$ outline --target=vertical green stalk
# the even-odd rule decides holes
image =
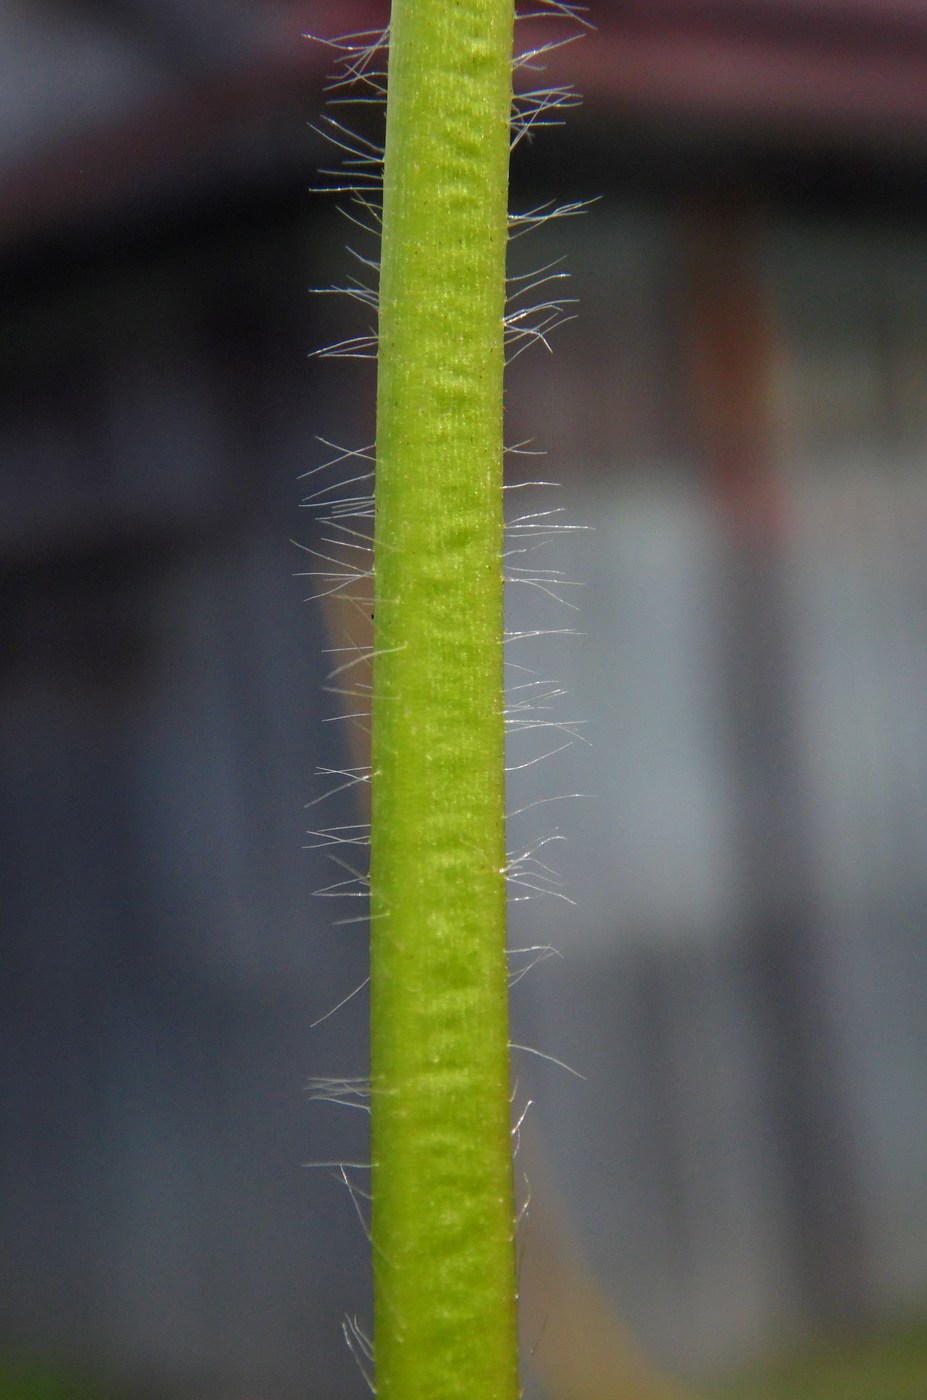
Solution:
[[[505,947],[502,653],[502,379],[513,0],[394,0],[391,16],[380,287],[377,430],[371,894],[372,934],[372,1138],[376,1380],[379,1400],[515,1400],[518,1395]]]

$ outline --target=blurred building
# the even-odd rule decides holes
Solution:
[[[550,356],[536,348],[512,364],[508,440],[545,447],[547,459],[512,456],[512,484],[543,476],[563,485],[512,492],[513,513],[566,506],[562,519],[596,528],[557,535],[527,564],[564,571],[575,616],[537,588],[511,588],[510,629],[580,631],[533,641],[514,660],[570,692],[552,716],[582,737],[544,763],[513,738],[512,805],[587,793],[514,820],[515,845],[566,835],[553,857],[575,906],[550,898],[513,906],[513,942],[563,951],[514,989],[515,1037],[582,1070],[585,1083],[532,1056],[516,1065],[536,1100],[536,1137],[595,1270],[639,1335],[682,1372],[707,1373],[820,1328],[860,1326],[927,1306],[927,1024],[919,1004],[927,967],[927,555],[927,4],[906,0],[618,0],[592,8],[598,32],[550,56],[550,80],[576,83],[585,107],[516,152],[513,206],[602,196],[584,218],[555,221],[512,247],[516,272],[563,257],[582,307]],[[0,589],[0,810],[4,985],[0,1343],[8,1356],[39,1354],[133,1394],[280,1399],[361,1393],[339,1320],[368,1306],[364,1241],[344,1188],[305,1164],[365,1154],[363,1131],[303,1094],[309,1077],[364,1072],[363,996],[309,1028],[365,976],[364,925],[337,927],[313,891],[334,878],[304,833],[322,770],[355,761],[323,688],[331,639],[298,548],[317,538],[301,475],[325,459],[317,435],[355,448],[372,439],[372,366],[307,358],[345,333],[346,312],[306,289],[344,280],[350,227],[308,190],[331,157],[311,127],[332,55],[301,35],[369,29],[384,19],[379,5],[129,0],[108,6],[39,0],[0,8]]]

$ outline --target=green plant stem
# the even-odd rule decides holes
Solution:
[[[379,1400],[515,1400],[518,1394],[505,946],[502,652],[502,373],[513,0],[394,0],[391,16],[379,311],[371,872],[372,1162],[376,1380]]]

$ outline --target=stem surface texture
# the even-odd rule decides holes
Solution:
[[[371,1080],[376,1383],[380,1400],[518,1400],[506,969],[502,638],[502,381],[513,0],[394,0],[391,17],[380,287],[377,428],[371,882]]]

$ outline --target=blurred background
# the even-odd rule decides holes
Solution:
[[[913,0],[602,0],[589,10],[598,32],[549,56],[548,81],[577,85],[585,105],[515,153],[513,207],[600,197],[583,217],[554,222],[512,247],[517,274],[564,258],[579,317],[511,366],[507,437],[547,451],[511,457],[512,514],[560,509],[571,524],[527,563],[563,571],[576,614],[532,588],[510,589],[509,628],[567,632],[522,643],[515,662],[568,692],[553,719],[583,722],[575,742],[543,763],[513,739],[514,845],[563,836],[549,851],[569,896],[514,905],[512,943],[560,950],[513,989],[514,1036],[585,1075],[515,1051],[520,1094],[534,1099],[520,1161],[539,1201],[526,1386],[555,1400],[662,1395],[662,1380],[605,1359],[592,1381],[544,1319],[577,1313],[630,1332],[659,1366],[706,1393],[914,1399],[927,1393],[927,2]],[[366,330],[366,317],[308,289],[344,281],[364,237],[314,194],[332,155],[315,131],[333,53],[303,38],[382,26],[383,5],[327,0],[4,0],[0,7],[0,902],[3,942],[0,1396],[347,1400],[365,1389],[340,1333],[345,1314],[369,1323],[366,1244],[348,1194],[321,1163],[366,1156],[364,1118],[309,1100],[309,1080],[365,1072],[364,997],[311,1026],[365,978],[364,923],[338,926],[316,890],[340,878],[305,834],[327,770],[359,761],[325,684],[337,639],[302,570],[321,529],[300,476],[330,456],[316,436],[357,448],[372,441],[373,366],[309,358],[315,348]],[[328,804],[324,824],[360,820],[348,789]]]

